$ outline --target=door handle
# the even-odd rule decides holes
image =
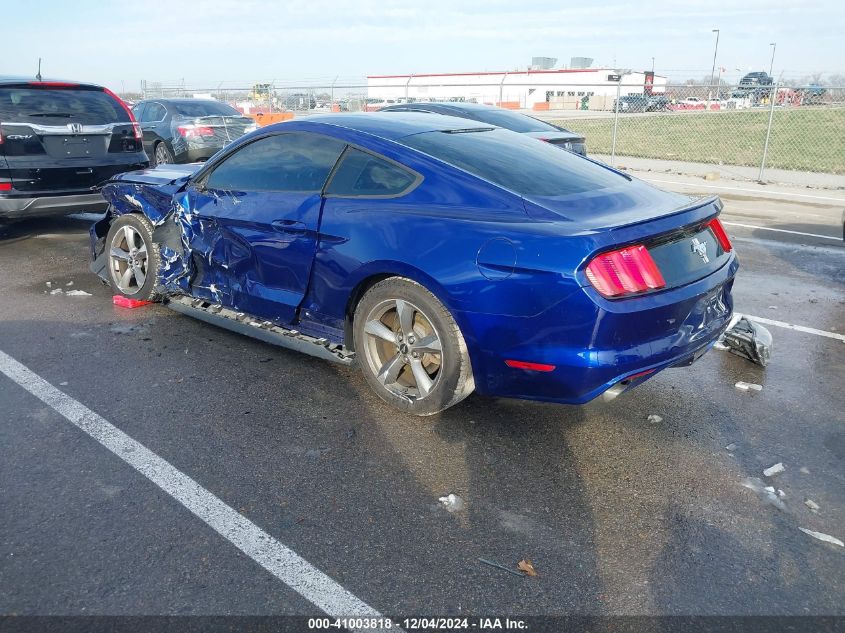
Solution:
[[[303,234],[308,231],[306,224],[299,221],[287,219],[280,219],[272,222],[271,224],[274,229],[281,232],[296,234]]]

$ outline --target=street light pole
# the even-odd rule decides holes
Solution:
[[[655,67],[655,57],[652,57],[652,65],[651,72],[654,73]]]
[[[773,65],[775,54],[776,48],[776,44],[777,43],[773,42],[769,44],[772,46],[772,55],[770,65],[769,75],[771,78],[773,70]]]
[[[713,61],[711,72],[710,87],[709,94],[712,93],[712,88],[715,75],[715,71],[719,40],[720,30],[718,29],[712,29],[712,32],[716,33],[716,39],[714,52]]]

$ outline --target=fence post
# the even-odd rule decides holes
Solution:
[[[617,84],[616,98],[614,106],[614,121],[612,137],[611,164],[613,167],[615,164],[615,157],[617,134],[619,107],[621,84],[621,77]]]
[[[770,112],[765,141],[758,180],[759,182],[763,182],[765,167],[769,145],[773,121],[774,109],[778,93],[779,82],[775,82],[774,89],[770,96]]]

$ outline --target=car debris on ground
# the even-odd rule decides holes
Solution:
[[[463,499],[457,495],[450,493],[451,494],[439,498],[439,502],[450,512],[458,512],[465,509],[466,505]]]
[[[772,477],[785,471],[785,467],[782,462],[778,462],[770,467],[763,470],[764,476],[768,477]]]
[[[720,345],[719,349],[725,349],[754,363],[765,367],[771,358],[772,342],[772,335],[766,328],[742,315],[738,319],[734,317],[736,321],[728,328],[719,341]]]
[[[739,381],[735,384],[735,388],[742,391],[762,391],[763,387],[761,385],[753,383],[749,383],[744,381]]]
[[[743,487],[750,489],[766,502],[774,506],[782,511],[786,511],[786,506],[782,500],[775,491],[773,487],[766,486],[760,478],[753,477],[747,479],[742,483]]]
[[[841,547],[845,547],[845,543],[839,539],[834,537],[830,535],[819,532],[810,530],[802,527],[798,527],[802,532],[816,539],[824,542],[833,544]]]

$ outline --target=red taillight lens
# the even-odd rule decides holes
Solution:
[[[0,191],[10,191],[12,188],[12,184],[8,182],[0,182]]]
[[[206,126],[195,126],[192,125],[188,126],[179,126],[177,129],[180,135],[186,138],[197,137],[203,137],[214,136],[214,132],[213,128]]]
[[[707,225],[713,233],[722,248],[724,252],[730,252],[732,249],[732,245],[728,236],[722,224],[718,218],[714,218]]]
[[[117,101],[126,112],[132,125],[135,139],[140,141],[143,137],[142,130],[139,124],[137,123],[133,113],[123,100],[107,88],[103,88],[104,93]]]
[[[666,283],[660,271],[645,246],[637,245],[601,254],[595,257],[587,266],[586,275],[588,279],[598,292],[607,297],[616,297],[621,295],[632,294],[665,287]]]

